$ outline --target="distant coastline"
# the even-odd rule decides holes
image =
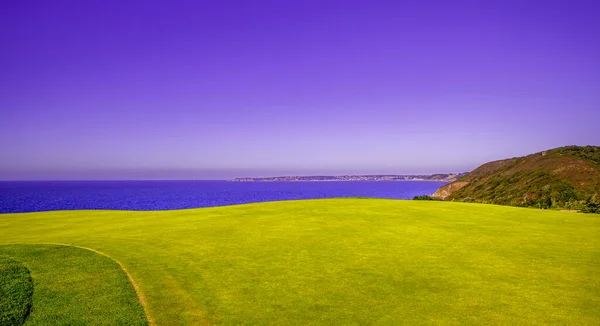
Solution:
[[[453,182],[467,173],[452,173],[442,174],[420,175],[351,175],[329,176],[288,176],[266,177],[257,177],[255,178],[249,177],[235,178],[228,181],[234,182],[311,182],[320,181],[324,182],[331,181],[425,181],[448,182]]]

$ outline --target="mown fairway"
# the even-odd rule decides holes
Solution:
[[[345,324],[549,324],[600,325],[600,216],[476,204],[368,199],[329,199],[280,202],[175,211],[145,212],[101,211],[71,211],[0,215],[0,243],[66,243],[95,249],[121,262],[133,277],[146,301],[151,319],[159,325],[206,324]],[[0,246],[0,252],[20,260],[19,256]],[[38,266],[28,266],[34,277]]]

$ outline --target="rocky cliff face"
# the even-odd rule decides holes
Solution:
[[[439,188],[431,197],[441,199],[445,199],[449,196],[454,192],[468,184],[468,182],[460,181],[455,181],[455,182],[448,184],[445,185]]]

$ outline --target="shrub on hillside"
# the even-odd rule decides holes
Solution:
[[[438,200],[430,196],[426,195],[419,195],[421,196],[417,196],[413,197],[413,200]]]
[[[582,210],[582,212],[587,213],[595,213],[600,214],[600,200],[597,195],[597,194],[592,195],[594,196],[589,197],[585,204],[585,205]]]
[[[561,149],[560,152],[561,155],[570,155],[592,161],[600,165],[600,147],[596,146],[568,146]]]

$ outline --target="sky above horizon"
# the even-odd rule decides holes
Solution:
[[[424,174],[468,171],[488,161],[518,156],[566,145],[600,145],[600,19],[600,2],[588,1],[437,1],[13,1],[0,4],[0,89],[0,180],[61,179],[219,179],[249,176],[337,174]]]

